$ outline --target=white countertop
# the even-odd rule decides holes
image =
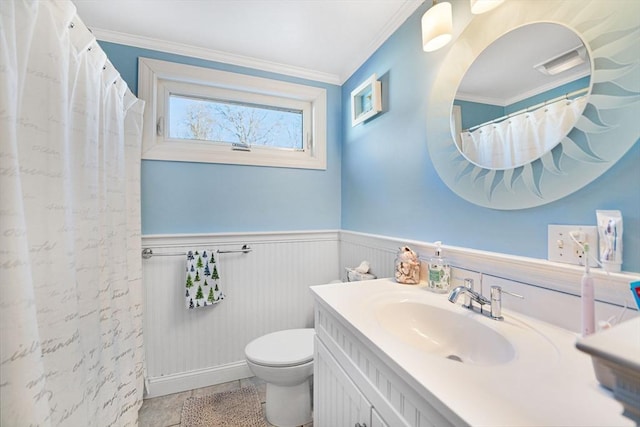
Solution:
[[[634,426],[633,421],[621,415],[623,410],[622,405],[614,399],[609,391],[599,386],[594,373],[590,357],[575,348],[576,334],[532,318],[504,310],[505,321],[496,321],[448,302],[446,294],[435,294],[419,286],[401,285],[388,278],[370,281],[313,286],[312,290],[318,302],[345,320],[354,334],[363,342],[373,348],[383,361],[435,407],[442,410],[443,415],[450,411],[466,423],[475,426]],[[400,340],[381,326],[382,319],[376,319],[374,307],[389,300],[418,302],[453,311],[464,316],[470,316],[507,338],[516,350],[515,358],[507,362],[493,365],[476,365],[457,362],[427,352]]]

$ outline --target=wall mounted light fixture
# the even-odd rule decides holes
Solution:
[[[422,18],[422,34],[423,50],[426,52],[431,52],[441,48],[451,41],[453,32],[452,13],[452,8],[450,2],[442,2],[438,3],[434,0],[432,6],[425,12]],[[470,0],[470,6],[472,14],[481,14],[489,11],[500,5],[505,0]]]
[[[452,8],[450,3],[446,2],[438,3],[434,0],[432,7],[426,11],[422,18],[422,32],[423,50],[426,52],[434,51],[446,45],[452,38]]]

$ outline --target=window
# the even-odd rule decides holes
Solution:
[[[326,93],[325,89],[274,80],[156,60],[139,58],[139,97],[146,101],[142,159],[146,159],[237,164],[316,169],[326,169]]]
[[[236,147],[249,148],[253,145],[298,150],[304,150],[304,137],[303,116],[304,110],[287,110],[271,106],[247,104],[218,99],[204,99],[174,94],[169,94],[169,112],[170,124],[168,135],[170,139],[182,139],[229,143]]]

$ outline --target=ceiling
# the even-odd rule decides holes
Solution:
[[[506,106],[588,75],[592,72],[589,58],[582,64],[555,75],[545,75],[533,67],[584,44],[575,32],[562,25],[546,22],[539,22],[520,27],[509,32],[496,40],[479,55],[466,73],[458,89],[456,99]]]
[[[80,17],[98,39],[214,60],[338,84],[343,83],[425,0],[74,0]],[[419,44],[419,30],[416,28],[416,37]]]

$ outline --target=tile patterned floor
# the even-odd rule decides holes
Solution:
[[[185,400],[190,397],[200,397],[215,393],[233,390],[252,384],[256,387],[264,412],[266,385],[264,382],[254,377],[211,386],[173,394],[145,400],[139,412],[139,427],[180,427],[182,408]],[[310,423],[302,427],[313,427],[314,424]]]

